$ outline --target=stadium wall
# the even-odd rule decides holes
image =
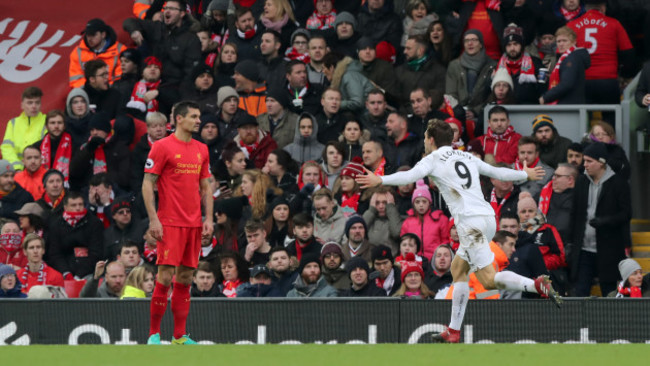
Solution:
[[[274,344],[316,343],[321,344],[428,343],[432,332],[441,331],[449,319],[450,301],[430,301],[387,299],[236,299],[210,300],[193,300],[188,325],[192,337],[201,343]],[[496,301],[484,300],[471,301],[467,309],[461,342],[469,343],[650,343],[650,300],[636,299],[567,299],[560,310],[547,301],[525,300]],[[59,344],[144,344],[148,336],[149,300],[8,300],[0,302],[0,345]],[[162,326],[163,338],[171,337],[172,317],[169,307]]]

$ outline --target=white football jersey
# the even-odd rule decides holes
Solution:
[[[494,216],[495,212],[491,206],[483,197],[479,178],[481,174],[504,181],[518,181],[527,179],[527,172],[505,168],[496,168],[480,160],[469,153],[458,150],[454,150],[449,146],[444,146],[431,153],[418,162],[411,170],[397,173],[382,177],[383,184],[390,185],[402,185],[412,183],[427,176],[431,177],[445,200],[450,211],[455,220],[465,216]]]

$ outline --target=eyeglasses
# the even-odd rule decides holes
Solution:
[[[167,6],[162,9],[164,10],[179,11],[181,11],[181,9],[179,8]]]
[[[106,72],[99,74],[95,75],[95,77],[107,78],[109,75],[109,73],[107,72]]]

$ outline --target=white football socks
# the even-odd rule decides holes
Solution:
[[[454,282],[453,285],[452,308],[451,317],[449,328],[456,330],[460,330],[464,316],[467,304],[469,297],[469,287],[468,282]]]
[[[502,271],[495,274],[494,281],[495,284],[498,289],[502,289],[534,293],[537,293],[537,290],[535,289],[534,280],[524,277],[515,273],[511,271]]]

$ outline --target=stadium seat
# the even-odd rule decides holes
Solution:
[[[81,291],[83,287],[86,283],[86,280],[65,280],[64,283],[64,287],[68,298],[78,298]]]

